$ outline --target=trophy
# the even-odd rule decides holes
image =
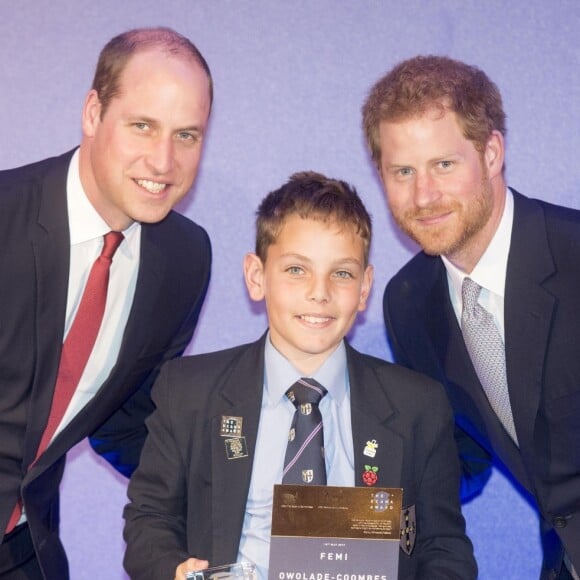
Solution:
[[[240,563],[235,563],[208,568],[204,570],[193,572],[189,572],[185,575],[187,579],[200,580],[257,580],[255,566],[253,563],[245,562]]]

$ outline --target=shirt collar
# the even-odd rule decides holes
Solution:
[[[265,348],[265,397],[270,405],[276,405],[285,396],[286,390],[300,378],[305,376],[292,365],[292,363],[273,346],[270,339],[270,332],[267,333]],[[340,403],[346,395],[347,385],[347,373],[346,350],[343,340],[314,374],[308,376],[314,379],[326,388],[331,397]]]
[[[504,297],[507,266],[513,222],[514,208],[513,196],[510,190],[506,188],[506,193],[504,209],[499,225],[490,243],[473,270],[468,276],[482,287],[499,296]],[[467,274],[452,264],[445,256],[441,257],[447,271],[450,286],[457,296],[461,296],[462,283]]]

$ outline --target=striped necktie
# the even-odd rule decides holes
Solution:
[[[301,378],[287,390],[286,395],[296,408],[289,434],[282,481],[283,484],[299,484],[326,485],[326,473],[324,453],[324,442],[322,418],[319,408],[320,401],[327,393],[325,388],[312,379]]]

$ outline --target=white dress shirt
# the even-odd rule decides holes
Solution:
[[[93,349],[74,395],[60,424],[55,433],[53,440],[92,398],[106,379],[117,360],[123,335],[133,301],[138,273],[140,253],[140,237],[141,225],[135,222],[123,232],[125,238],[115,253],[111,268],[106,305],[102,324]],[[81,299],[92,265],[101,252],[103,245],[103,237],[111,229],[97,212],[87,198],[81,184],[79,172],[79,153],[77,149],[71,160],[67,181],[67,201],[71,248],[69,276],[64,337],[68,334]]]
[[[488,247],[476,265],[472,272],[468,275],[456,267],[446,258],[442,256],[443,262],[447,271],[447,275],[450,299],[459,324],[461,324],[462,302],[462,286],[464,278],[468,277],[482,287],[478,302],[492,316],[505,344],[504,304],[506,272],[513,224],[514,205],[512,192],[507,188],[504,211],[497,230]]]

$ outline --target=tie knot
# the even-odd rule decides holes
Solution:
[[[301,378],[286,391],[286,395],[288,398],[297,408],[301,405],[308,404],[308,403],[318,405],[323,397],[327,394],[327,390],[321,385],[313,379],[309,379]]]
[[[477,304],[478,298],[481,291],[482,287],[480,286],[470,278],[466,277],[463,282],[462,287],[462,293],[463,309],[469,310],[473,310]]]
[[[120,232],[112,231],[105,234],[104,239],[104,244],[100,256],[108,259],[112,261],[114,254],[124,238],[123,234]]]

